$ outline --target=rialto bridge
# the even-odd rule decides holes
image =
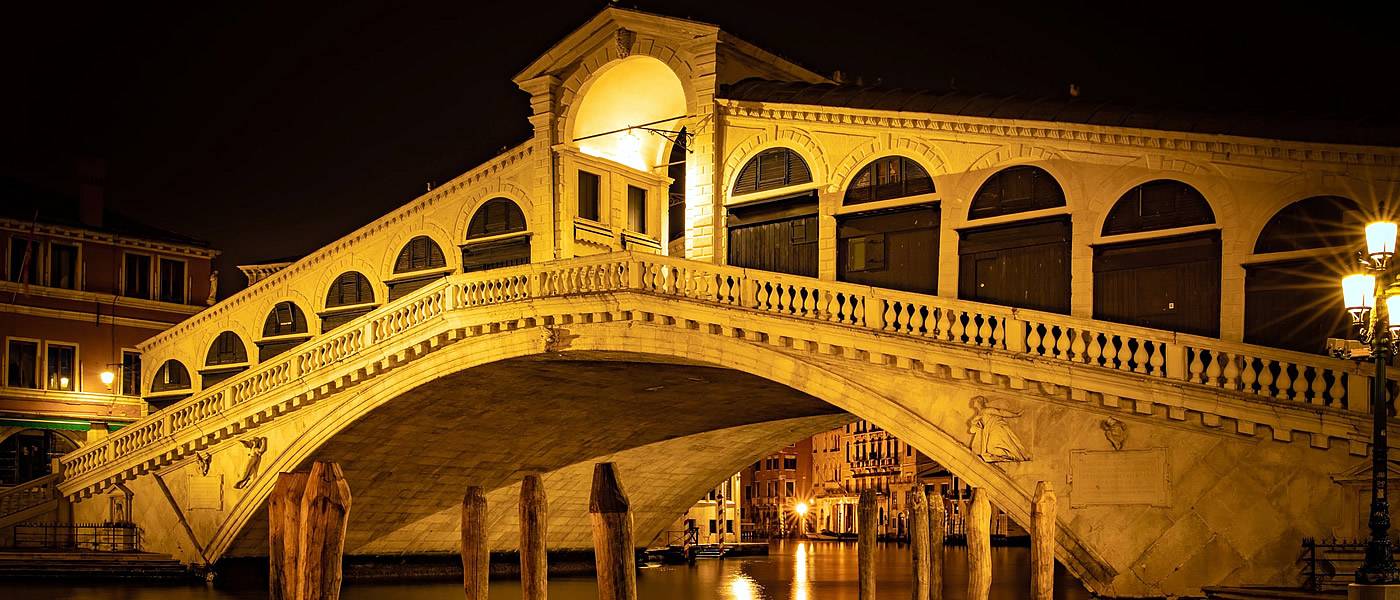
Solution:
[[[266,500],[277,474],[322,458],[340,462],[355,493],[346,552],[353,554],[454,552],[459,502],[467,484],[489,487],[494,548],[513,549],[520,476],[543,472],[550,503],[549,546],[558,550],[590,546],[585,493],[594,461],[616,461],[634,505],[638,540],[649,540],[716,482],[774,448],[858,417],[876,422],[979,488],[1023,524],[1036,481],[1053,481],[1061,496],[1056,557],[1092,591],[1108,596],[1182,595],[1216,583],[1294,583],[1301,538],[1358,535],[1363,488],[1353,481],[1368,452],[1367,368],[1317,354],[1343,317],[1333,281],[1354,241],[1347,231],[1392,194],[1400,153],[1348,129],[1277,128],[1249,120],[1154,117],[1106,106],[871,90],[840,85],[705,24],[610,8],[554,46],[515,78],[530,96],[532,139],[279,270],[142,345],[145,394],[160,411],[64,457],[61,485],[78,522],[130,517],[141,526],[146,546],[196,564],[266,553]],[[1015,448],[983,443],[988,428]]]

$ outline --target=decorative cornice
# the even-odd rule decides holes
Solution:
[[[217,250],[196,246],[113,234],[88,229],[43,223],[34,223],[8,218],[0,217],[0,230],[22,233],[58,237],[90,243],[99,243],[166,253],[212,259],[220,254]]]
[[[942,133],[1119,146],[1157,150],[1220,154],[1236,157],[1390,167],[1400,165],[1400,149],[1372,146],[1295,142],[1213,134],[1202,134],[1123,127],[1113,127],[1050,122],[1001,119],[779,103],[716,99],[719,110],[727,116],[778,121],[872,127]]]

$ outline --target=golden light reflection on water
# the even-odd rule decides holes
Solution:
[[[792,589],[792,600],[809,600],[810,588],[810,582],[808,577],[809,559],[807,542],[798,542],[794,554],[794,571]]]
[[[760,595],[761,588],[750,576],[736,571],[731,573],[732,578],[729,585],[729,595],[726,597],[732,600],[758,600],[764,597]]]

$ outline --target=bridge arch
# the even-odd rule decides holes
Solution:
[[[840,370],[773,347],[749,342],[744,339],[656,325],[621,327],[600,324],[562,327],[552,335],[569,339],[566,349],[552,346],[535,327],[500,333],[487,344],[461,344],[448,346],[357,388],[338,405],[322,414],[274,457],[269,453],[267,466],[250,485],[208,547],[209,556],[217,556],[229,548],[249,521],[258,516],[279,472],[296,469],[359,420],[392,403],[407,392],[438,379],[511,360],[544,357],[553,359],[610,354],[642,362],[719,366],[780,384],[878,424],[990,494],[993,503],[1003,508],[1018,522],[1029,523],[1030,490],[1013,478],[1016,469],[987,463],[973,453],[963,438],[970,393],[960,386],[946,385],[943,398],[916,401],[888,396]],[[1094,590],[1111,590],[1115,570],[1088,545],[1065,527],[1056,556],[1074,574]],[[656,532],[638,532],[639,539]],[[935,421],[930,414],[943,415]]]

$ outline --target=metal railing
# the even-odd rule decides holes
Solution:
[[[107,552],[141,551],[140,529],[133,523],[103,523],[81,524],[59,523],[26,523],[15,526],[14,533],[14,546],[21,548],[31,548],[49,550],[79,550]]]
[[[1075,317],[700,262],[657,255],[617,252],[606,254],[447,276],[255,367],[136,422],[103,441],[89,445],[62,458],[66,478],[72,480],[150,450],[167,447],[219,427],[209,421],[227,419],[230,415],[256,412],[256,401],[381,344],[441,321],[447,314],[535,299],[627,291],[729,307],[903,339],[966,347],[991,353],[1056,362],[1233,393],[1237,398],[1262,400],[1270,406],[1241,413],[1276,415],[1278,406],[1296,405],[1314,411],[1367,414],[1370,371],[1366,366],[1326,357]],[[1290,433],[1275,427],[1276,436]]]

